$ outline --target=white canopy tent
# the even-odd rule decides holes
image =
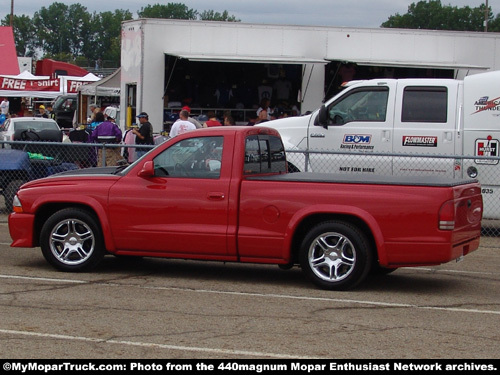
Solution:
[[[114,73],[100,80],[81,86],[78,90],[81,95],[94,96],[94,97],[103,96],[114,96],[119,97],[120,95],[121,69],[117,69]]]

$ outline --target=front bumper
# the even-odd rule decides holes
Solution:
[[[31,214],[19,213],[11,213],[8,218],[9,232],[12,239],[11,247],[35,247],[34,236],[34,224],[35,216]]]

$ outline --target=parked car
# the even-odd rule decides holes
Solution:
[[[0,127],[0,139],[4,141],[41,141],[62,142],[63,138],[63,135],[59,126],[55,120],[39,117],[14,117],[6,120]]]
[[[44,154],[44,156],[56,158],[61,158],[61,154],[64,152],[63,148],[56,145],[51,145],[41,144],[41,142],[62,142],[64,137],[63,133],[55,120],[38,117],[14,117],[6,120],[0,128],[0,140],[5,141],[20,141],[20,144],[6,143],[2,143],[2,148],[6,148],[19,149],[27,152]]]

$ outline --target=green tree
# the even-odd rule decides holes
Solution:
[[[424,29],[439,30],[474,31],[484,31],[484,25],[485,5],[483,4],[476,8],[471,8],[467,6],[462,8],[452,7],[451,5],[443,6],[440,0],[429,0],[411,4],[408,8],[408,12],[403,15],[397,14],[389,17],[387,21],[382,24],[381,27],[390,28]],[[492,19],[491,9],[489,9],[489,19]]]
[[[197,11],[193,9],[189,9],[187,6],[181,3],[168,3],[167,5],[163,5],[159,4],[151,5],[141,8],[137,15],[141,18],[156,18],[173,19],[177,19],[196,20],[198,15]]]
[[[235,16],[229,16],[228,12],[226,10],[222,13],[216,12],[212,10],[207,10],[199,14],[201,20],[214,21],[238,22],[241,22],[241,20],[235,18]]]
[[[121,37],[121,22],[132,19],[132,13],[127,10],[116,10],[113,12],[94,13],[92,17],[91,28],[91,42],[84,51],[85,56],[92,61],[98,60],[100,59],[104,61],[113,61],[114,65],[118,65],[120,61],[121,45],[120,39]]]
[[[35,43],[37,47],[49,54],[54,55],[62,53],[68,53],[78,55],[81,50],[81,40],[79,40],[79,33],[81,29],[78,24],[86,21],[81,18],[86,9],[77,3],[71,6],[73,10],[76,10],[77,14],[73,15],[70,11],[70,7],[64,4],[55,2],[47,8],[42,7],[39,12],[35,12],[33,19],[33,24],[37,31]],[[76,24],[77,30],[72,30]],[[74,6],[79,5],[79,8]],[[83,13],[81,8],[84,8]]]

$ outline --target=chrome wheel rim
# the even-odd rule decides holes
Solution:
[[[337,282],[343,280],[351,274],[354,268],[356,260],[356,251],[354,246],[350,240],[342,234],[334,232],[328,232],[320,235],[312,242],[308,252],[308,262],[314,274],[322,280],[329,282]]]
[[[67,219],[56,224],[50,234],[50,245],[51,251],[58,261],[66,265],[78,265],[89,259],[93,252],[95,247],[95,237],[93,231],[85,222],[75,219]]]

